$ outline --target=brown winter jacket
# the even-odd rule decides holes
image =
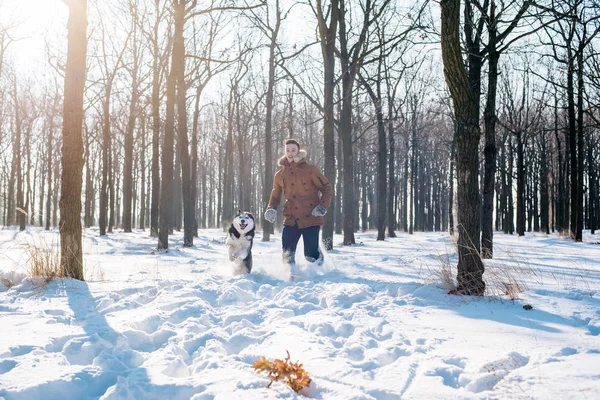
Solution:
[[[275,209],[280,205],[282,192],[286,200],[283,211],[284,225],[292,226],[297,224],[300,229],[324,224],[324,217],[311,215],[314,208],[319,204],[329,209],[333,193],[331,185],[327,179],[315,165],[306,162],[306,150],[300,150],[291,165],[285,156],[281,157],[278,163],[281,167],[274,177],[274,181],[268,207]]]

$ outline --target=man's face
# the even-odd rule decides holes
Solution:
[[[294,158],[298,153],[299,149],[297,145],[295,144],[287,144],[285,149],[286,151],[286,155],[288,162],[292,163],[291,162],[295,159]]]

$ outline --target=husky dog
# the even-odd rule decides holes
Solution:
[[[229,260],[236,263],[240,268],[243,264],[249,274],[252,268],[252,255],[251,250],[255,233],[254,217],[251,213],[238,210],[238,213],[233,220],[229,229],[226,244],[228,252]]]

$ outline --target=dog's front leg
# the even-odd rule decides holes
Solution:
[[[236,258],[245,259],[248,255],[248,249],[246,249],[242,248],[236,252],[235,253]]]
[[[237,257],[232,245],[228,245],[227,248],[229,259],[230,261],[234,261]]]

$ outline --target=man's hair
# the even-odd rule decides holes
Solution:
[[[298,141],[296,139],[290,138],[285,141],[285,145],[291,144],[295,144],[298,148],[299,149],[300,149],[300,145]]]

